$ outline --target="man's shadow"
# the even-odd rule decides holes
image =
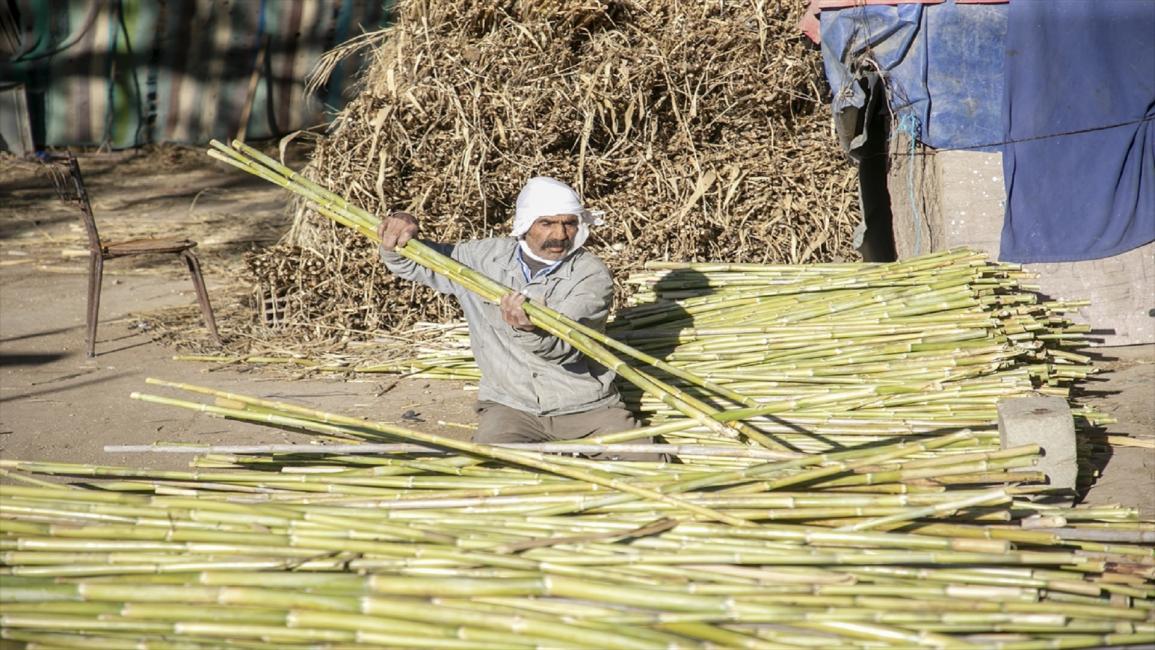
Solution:
[[[694,316],[678,301],[717,294],[711,287],[708,276],[693,269],[670,270],[653,285],[654,297],[619,310],[608,328],[608,335],[657,359],[679,366],[674,354],[686,337],[694,336]],[[791,451],[802,451],[781,437],[782,429],[814,438],[833,449],[841,449],[841,445],[787,419],[771,414],[766,414],[743,422]],[[712,391],[670,374],[664,370],[629,359],[630,364],[719,410],[729,411],[745,407]],[[627,408],[643,417],[642,404],[643,392],[619,375],[617,379],[619,391]],[[777,426],[764,426],[767,421]],[[725,386],[723,381],[713,382]]]
[[[1105,440],[1109,430],[1105,425],[1091,422],[1076,416],[1077,454],[1084,462],[1079,463],[1077,483],[1078,500],[1082,501],[1094,484],[1106,471],[1114,456],[1114,447]],[[1094,404],[1098,400],[1107,400],[1122,393],[1122,390],[1109,390],[1103,385],[1108,383],[1108,377],[1101,375],[1090,375],[1077,382],[1073,382],[1070,389],[1070,399],[1077,402]],[[1099,368],[1110,367],[1113,362],[1118,362],[1121,358],[1112,352],[1111,348],[1100,347],[1077,350],[1079,353],[1088,356],[1094,366]],[[1104,334],[1114,334],[1116,330],[1092,330],[1089,334],[1088,341],[1101,342]]]

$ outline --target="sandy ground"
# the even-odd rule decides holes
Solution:
[[[146,376],[203,385],[384,421],[456,437],[466,437],[469,431],[456,425],[473,423],[472,394],[463,383],[418,380],[321,378],[287,379],[283,373],[239,370],[172,360],[173,350],[157,342],[140,317],[158,309],[195,304],[191,283],[176,258],[128,258],[107,263],[96,359],[84,356],[85,241],[78,217],[56,201],[48,180],[33,167],[0,158],[0,457],[9,458],[174,468],[185,467],[189,457],[175,454],[113,454],[104,452],[104,445],[147,444],[160,441],[229,444],[308,442],[307,435],[215,419],[196,412],[129,399],[134,391],[180,396],[172,391],[144,384]],[[282,190],[224,168],[190,149],[82,159],[104,236],[111,240],[145,236],[177,236],[195,239],[218,311],[228,311],[243,250],[275,241],[288,225]],[[1155,443],[1155,346],[1098,349],[1105,372],[1086,384],[1087,399],[1120,420],[1107,430]],[[1155,517],[1155,449],[1116,446],[1109,457],[1099,458],[1101,477],[1085,500],[1097,504],[1117,503],[1139,507],[1147,517]],[[225,337],[232,335],[229,320],[218,323]]]
[[[157,342],[140,316],[166,308],[186,306],[195,314],[195,293],[184,266],[176,256],[133,257],[106,261],[95,360],[85,356],[86,240],[78,215],[57,201],[49,180],[36,167],[0,163],[0,456],[7,458],[98,464],[179,468],[188,464],[187,454],[105,454],[103,446],[179,442],[214,444],[308,443],[308,435],[212,418],[196,412],[130,399],[133,391],[189,399],[189,394],[145,384],[147,376],[308,405],[314,408],[365,417],[456,437],[468,437],[469,430],[437,422],[472,423],[472,397],[461,382],[401,380],[385,375],[367,379],[286,378],[286,372],[256,372],[171,359],[176,351]],[[127,157],[95,157],[80,159],[101,231],[106,242],[148,236],[185,237],[199,241],[198,252],[218,317],[218,326],[225,339],[235,336],[236,325],[221,314],[237,311],[235,287],[242,251],[276,241],[288,226],[282,190],[184,149]],[[203,326],[190,335],[209,338]]]

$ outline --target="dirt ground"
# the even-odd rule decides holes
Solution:
[[[46,176],[34,165],[0,157],[0,457],[83,463],[181,468],[189,457],[175,454],[113,454],[102,451],[105,445],[187,442],[226,444],[306,442],[306,435],[215,419],[196,412],[129,399],[134,391],[180,397],[169,390],[146,385],[145,377],[197,384],[386,421],[459,438],[469,436],[464,426],[474,422],[471,387],[463,383],[391,378],[287,378],[284,372],[248,370],[172,360],[174,350],[157,341],[144,316],[157,310],[195,304],[191,282],[177,258],[124,258],[106,263],[96,359],[84,357],[86,242],[77,214],[59,203]],[[194,238],[217,312],[234,314],[218,321],[223,337],[236,336],[237,292],[241,253],[276,241],[288,226],[282,190],[208,160],[199,150],[165,149],[151,152],[93,156],[81,158],[102,233],[107,240],[155,236]],[[1086,384],[1086,399],[1120,420],[1107,430],[1155,444],[1155,345],[1097,349],[1104,372]],[[1155,517],[1155,449],[1115,445],[1110,456],[1098,459],[1102,475],[1085,499],[1091,503],[1137,506],[1146,517]],[[203,328],[192,334],[208,338]]]
[[[305,404],[324,410],[367,417],[455,437],[469,436],[461,426],[474,420],[468,389],[460,382],[401,380],[385,375],[363,379],[287,377],[285,370],[254,371],[171,359],[177,351],[158,342],[142,316],[182,305],[195,315],[195,292],[182,262],[173,255],[114,259],[106,262],[95,359],[85,357],[86,239],[76,212],[58,201],[47,176],[35,166],[8,160],[0,160],[0,453],[3,457],[80,463],[181,468],[189,462],[187,454],[105,454],[103,446],[177,442],[219,444],[307,443],[307,435],[216,419],[192,411],[131,400],[133,391],[190,399],[189,395],[144,383],[150,377]],[[92,156],[80,159],[103,240],[113,241],[152,236],[194,239],[224,339],[236,338],[238,327],[226,314],[246,313],[237,303],[242,252],[275,242],[289,226],[283,190],[210,160],[198,150],[166,149],[145,154]],[[200,328],[190,334],[208,341],[207,329]]]

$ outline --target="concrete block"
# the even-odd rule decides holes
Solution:
[[[1074,420],[1066,400],[1052,396],[1033,396],[999,401],[997,408],[1001,445],[1004,449],[1029,444],[1037,444],[1043,449],[1044,453],[1037,468],[1047,474],[1050,487],[1068,489],[1070,495],[1074,496],[1078,469]]]

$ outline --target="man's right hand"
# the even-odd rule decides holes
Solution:
[[[377,231],[380,241],[381,248],[386,251],[392,251],[397,247],[402,246],[409,240],[416,236],[418,229],[417,221],[413,216],[405,212],[398,211],[391,214],[379,224]]]

